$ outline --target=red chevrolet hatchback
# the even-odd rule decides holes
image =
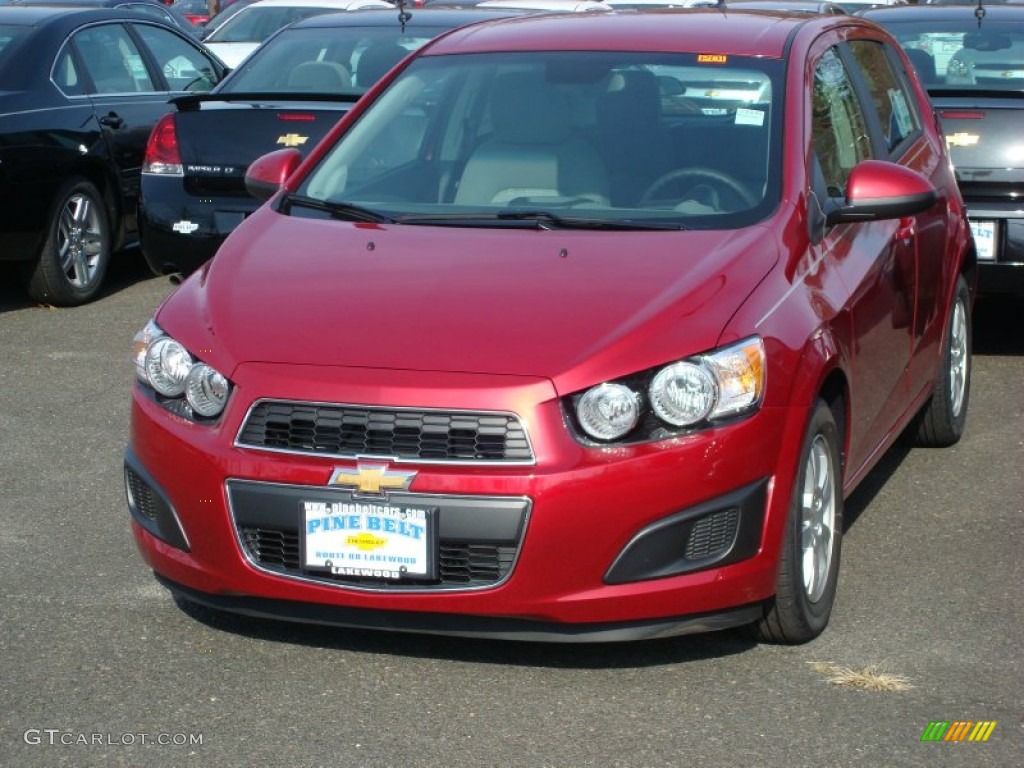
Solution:
[[[125,472],[133,535],[161,582],[183,599],[241,613],[350,626],[534,640],[623,640],[754,624],[764,640],[806,642],[826,628],[837,589],[844,500],[902,432],[932,447],[957,442],[964,428],[970,384],[970,320],[976,258],[964,209],[928,100],[899,47],[883,29],[862,19],[710,11],[524,17],[465,27],[428,44],[370,92],[303,162],[292,148],[262,157],[248,171],[249,188],[271,199],[234,231],[215,257],[168,298],[134,342],[137,375]]]

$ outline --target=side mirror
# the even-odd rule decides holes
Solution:
[[[917,172],[890,162],[874,160],[866,160],[855,166],[848,179],[846,204],[829,212],[826,217],[826,224],[830,226],[839,223],[901,218],[919,213],[933,206],[938,196],[937,191],[930,181]]]
[[[245,186],[247,191],[251,196],[260,200],[267,200],[277,192],[302,161],[302,154],[298,149],[288,148],[269,153],[258,158],[249,165],[245,175]]]

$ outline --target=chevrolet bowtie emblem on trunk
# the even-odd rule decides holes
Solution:
[[[358,464],[355,469],[345,468],[336,468],[328,481],[328,485],[351,489],[361,494],[384,495],[387,491],[398,490],[407,490],[417,473],[413,471],[392,470],[385,465]]]
[[[276,144],[282,144],[286,147],[295,147],[305,144],[309,137],[292,133],[281,136],[277,140]]]

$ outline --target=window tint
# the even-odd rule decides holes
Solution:
[[[884,43],[860,40],[851,42],[850,47],[870,90],[874,107],[877,112],[883,135],[888,150],[892,151],[919,128],[920,123],[914,108],[914,102],[901,81],[899,80],[885,51]]]
[[[95,93],[102,94],[144,92],[151,92],[155,90],[142,56],[125,29],[119,23],[88,27],[77,33],[73,39],[86,69],[95,87]]]
[[[74,41],[97,93],[131,93],[156,90],[145,66],[145,62],[125,28],[118,23],[86,28],[74,36]]]
[[[188,42],[167,30],[147,24],[139,24],[135,28],[155,58],[172,91],[209,91],[216,83],[216,73],[210,60]]]
[[[59,88],[67,95],[83,95],[87,92],[85,86],[74,62],[70,47],[65,46],[57,60],[53,75],[53,79]]]
[[[872,157],[871,143],[861,106],[854,91],[847,72],[835,49],[829,49],[820,59],[815,69],[812,99],[812,142],[831,197],[844,197],[849,173],[857,163]]]

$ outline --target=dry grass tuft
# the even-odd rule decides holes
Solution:
[[[875,665],[871,665],[857,669],[837,665],[831,662],[808,662],[812,669],[823,675],[830,684],[842,687],[884,692],[909,690],[913,687],[906,676],[886,672]]]

